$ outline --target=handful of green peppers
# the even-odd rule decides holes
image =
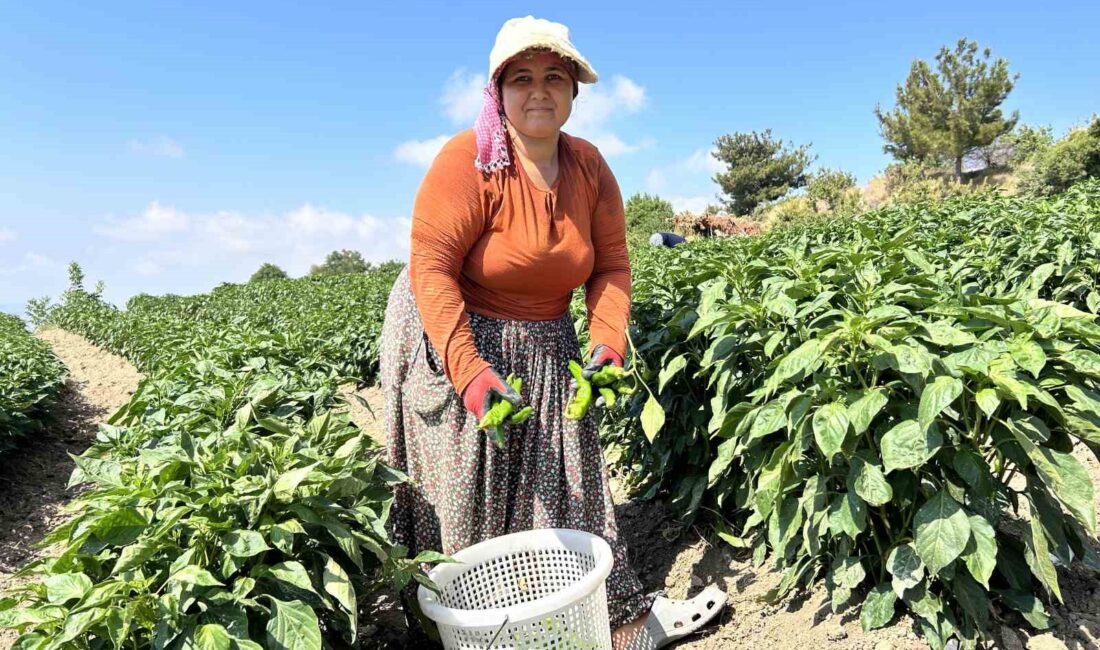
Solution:
[[[500,399],[486,412],[476,427],[482,430],[493,428],[498,446],[504,447],[504,424],[518,424],[527,420],[531,415],[534,409],[530,406],[525,406],[517,412],[511,402],[505,399]],[[512,373],[507,378],[505,382],[519,394],[522,387],[522,379]]]
[[[576,391],[572,399],[566,408],[565,418],[572,420],[581,420],[587,412],[594,396],[594,392],[598,392],[604,401],[604,405],[609,408],[614,406],[618,395],[632,395],[635,389],[626,385],[624,380],[627,375],[626,371],[622,368],[613,364],[606,365],[592,375],[590,379],[583,378],[583,369],[577,361],[569,360],[569,369],[574,378],[576,386]]]

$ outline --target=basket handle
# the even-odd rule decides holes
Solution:
[[[504,628],[509,622],[509,616],[505,613],[504,619],[488,645],[486,650],[491,650],[495,644],[498,638],[502,632]]]

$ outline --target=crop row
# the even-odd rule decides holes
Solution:
[[[947,202],[886,209],[851,219],[821,221],[756,237],[704,242],[642,253],[635,261],[634,359],[649,388],[634,397],[625,417],[603,419],[608,454],[630,473],[635,488],[647,494],[667,493],[683,517],[708,513],[726,542],[750,552],[759,564],[770,558],[784,575],[773,599],[823,578],[836,608],[858,605],[866,629],[890,623],[901,603],[934,648],[956,636],[968,648],[990,635],[993,614],[1015,609],[1036,628],[1050,624],[1040,594],[1061,599],[1056,567],[1080,560],[1097,571],[1095,486],[1073,451],[1087,447],[1100,455],[1100,262],[1100,183],[1091,183],[1050,201],[1010,199],[991,194]]]
[[[0,452],[13,445],[18,437],[39,429],[62,386],[67,372],[63,364],[50,349],[47,343],[32,336],[27,330],[22,320],[12,315],[0,314]]]
[[[405,478],[382,463],[372,441],[340,412],[339,381],[376,363],[375,339],[390,278],[366,276],[309,281],[274,281],[238,287],[224,286],[203,297],[136,297],[124,313],[83,292],[73,291],[50,314],[50,321],[128,357],[147,374],[132,399],[101,426],[95,444],[78,458],[70,484],[91,486],[71,506],[74,517],[48,535],[43,544],[58,544],[55,553],[20,570],[31,581],[0,601],[0,624],[23,633],[16,648],[316,648],[355,644],[364,596],[383,585],[425,580],[418,563],[436,558],[430,553],[409,560],[405,549],[390,542],[385,529],[395,484]]]

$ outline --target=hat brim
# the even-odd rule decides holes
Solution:
[[[579,52],[571,48],[564,48],[558,43],[544,42],[526,43],[522,48],[507,54],[501,62],[492,73],[492,78],[495,79],[511,61],[525,52],[537,49],[546,49],[576,64],[576,80],[580,83],[593,84],[598,82],[598,74]]]

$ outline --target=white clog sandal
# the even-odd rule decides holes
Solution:
[[[625,650],[658,650],[695,632],[712,620],[726,603],[727,597],[726,593],[716,585],[711,585],[692,598],[685,600],[672,600],[659,596],[655,601],[644,625],[627,645]]]

